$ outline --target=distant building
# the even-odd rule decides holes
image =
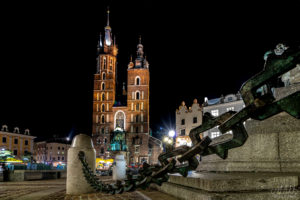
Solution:
[[[10,132],[7,125],[3,125],[0,132],[0,149],[3,149],[12,151],[12,154],[19,157],[23,156],[26,152],[34,153],[33,152],[34,140],[35,136],[31,136],[30,133],[29,129],[25,129],[24,134],[20,133],[20,129],[17,127],[14,128],[13,132]]]
[[[58,140],[52,139],[52,140],[37,142],[35,144],[35,148],[34,146],[35,152],[35,159],[37,163],[53,164],[53,166],[62,165],[66,165],[67,163],[67,154],[69,147],[70,149],[70,144],[62,140]]]
[[[191,141],[189,137],[190,130],[202,124],[202,109],[200,105],[198,104],[197,99],[194,99],[193,103],[191,107],[187,108],[184,101],[182,103],[176,111],[176,148],[177,146],[186,145],[191,146]]]
[[[211,113],[211,115],[215,117],[220,116],[220,115],[229,111],[237,111],[237,112],[244,108],[245,105],[242,99],[240,94],[235,94],[230,94],[226,96],[221,96],[220,98],[210,99],[210,100],[206,98],[204,99],[203,108],[203,114],[207,112]],[[219,136],[222,134],[221,133],[217,127],[214,128],[209,130],[203,133],[203,137],[208,136],[211,138],[214,138]]]

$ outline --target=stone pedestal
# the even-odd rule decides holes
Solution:
[[[126,161],[123,154],[122,153],[115,155],[115,163],[116,163],[114,167],[113,165],[113,180],[124,180],[126,177]]]
[[[79,134],[73,139],[72,144],[68,151],[68,155],[67,176],[66,193],[72,195],[88,193],[95,192],[95,191],[89,184],[86,180],[83,174],[82,168],[82,164],[78,158],[78,153],[82,150],[85,154],[86,160],[89,166],[95,174],[96,160],[96,154],[95,150],[93,146],[92,140],[90,136],[83,134]]]
[[[300,146],[300,120],[296,119],[285,113],[281,113],[266,120],[262,121],[251,120],[247,121],[245,126],[249,137],[243,146],[229,150],[228,154],[228,158],[224,160],[215,155],[212,155],[203,157],[196,171],[209,171],[232,172],[300,172]],[[222,138],[220,137],[212,141],[217,144]],[[232,137],[229,135],[225,135],[221,137]]]

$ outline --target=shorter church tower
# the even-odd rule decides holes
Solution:
[[[137,163],[143,163],[144,161],[148,161],[148,152],[149,130],[149,83],[150,79],[149,68],[149,64],[144,55],[143,46],[141,43],[141,37],[137,46],[137,56],[134,63],[132,61],[129,63],[127,73],[128,73],[127,96],[127,102],[128,116],[130,119],[130,124],[127,130],[128,130],[127,142],[130,149],[131,154],[130,162]]]

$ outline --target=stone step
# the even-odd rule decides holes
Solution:
[[[220,192],[218,193],[214,192],[210,192],[185,186],[167,182],[168,183],[162,183],[164,184],[160,187],[156,185],[151,186],[154,187],[160,191],[164,192],[171,195],[183,200],[273,200],[277,199],[292,200],[300,200],[300,191],[296,189],[292,188],[285,190],[280,189],[267,191],[265,190],[250,191],[230,192]]]
[[[193,172],[189,177],[184,177],[180,175],[171,175],[169,179],[169,183],[185,186],[210,192],[224,192],[249,191],[266,190],[270,190],[280,188],[292,188],[299,187],[300,173],[223,173],[201,172]]]

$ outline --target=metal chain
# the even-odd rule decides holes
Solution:
[[[277,77],[290,70],[300,63],[300,47],[291,48],[280,45],[281,54],[278,54],[276,49],[269,54],[263,71],[250,79],[242,86],[240,92],[245,103],[245,107],[238,112],[230,111],[223,114],[217,117],[213,117],[210,113],[204,113],[202,125],[191,130],[189,136],[192,141],[192,147],[182,146],[166,152],[159,155],[158,159],[161,165],[150,166],[146,163],[143,164],[143,167],[139,172],[138,176],[134,177],[130,173],[125,181],[118,181],[114,184],[105,184],[98,180],[96,176],[86,163],[84,152],[80,151],[78,155],[81,162],[84,175],[87,181],[96,191],[105,192],[113,194],[129,191],[133,191],[138,188],[147,188],[152,182],[160,186],[163,182],[167,182],[169,178],[168,174],[179,173],[186,178],[188,171],[196,169],[199,164],[196,155],[205,156],[215,154],[221,158],[226,159],[228,154],[228,150],[234,148],[241,146],[246,142],[248,135],[244,126],[243,122],[250,118],[258,120],[264,120],[283,111],[300,120],[300,90],[279,100],[275,99],[270,88],[275,87],[273,84]],[[232,132],[232,138],[220,143],[212,143],[212,141],[208,136],[201,139],[200,134],[219,125],[219,129],[223,135],[231,130]],[[268,89],[266,93],[262,94],[257,91],[260,87],[264,87]]]

